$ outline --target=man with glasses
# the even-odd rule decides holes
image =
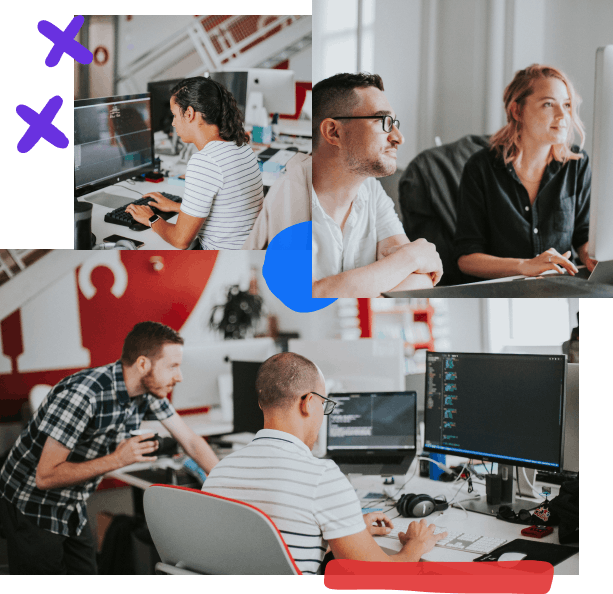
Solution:
[[[400,533],[399,538],[404,546],[396,555],[388,556],[373,539],[372,534],[386,534],[394,526],[384,514],[377,512],[363,516],[358,499],[348,480],[333,461],[315,458],[311,453],[324,418],[334,410],[336,403],[326,396],[325,380],[317,365],[296,353],[280,353],[263,362],[256,378],[256,392],[264,417],[264,427],[246,447],[225,457],[211,472],[203,486],[203,491],[249,503],[266,513],[279,529],[299,569],[305,574],[317,574],[329,544],[335,558],[355,559],[373,561],[418,561],[442,536],[433,534],[434,525],[428,526],[425,521],[411,523],[406,533]]]
[[[375,297],[386,291],[431,288],[442,277],[442,263],[434,245],[423,239],[410,242],[394,209],[393,203],[375,178],[392,175],[396,170],[396,151],[404,139],[399,130],[399,123],[385,95],[382,80],[377,74],[336,74],[316,84],[313,89],[313,182],[312,205],[313,241],[313,297]]]

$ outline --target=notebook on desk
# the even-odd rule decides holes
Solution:
[[[332,414],[328,415],[326,457],[335,461],[343,472],[347,474],[351,473],[388,476],[406,474],[416,454],[416,392],[412,391],[399,392],[333,393],[328,396],[338,403]]]

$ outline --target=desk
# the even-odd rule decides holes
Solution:
[[[426,518],[428,523],[434,523],[449,529],[495,537],[505,538],[508,542],[517,539],[536,540],[522,536],[520,532],[525,526],[508,523],[486,515],[472,512],[465,512],[457,507],[443,512],[435,512]],[[420,477],[416,474],[400,493],[425,493],[433,496],[445,494],[450,500],[459,487],[457,483],[444,483]],[[436,546],[432,551],[423,556],[422,561],[468,562],[481,555]],[[382,477],[366,476],[352,477],[351,482],[355,489],[368,491],[381,492],[382,486]],[[554,575],[579,575],[579,552],[554,567]],[[401,547],[399,540],[382,537],[375,537],[376,542],[390,555],[399,551]],[[554,526],[554,532],[539,540],[558,545],[558,528]],[[385,513],[393,520],[399,513],[393,509]],[[470,496],[464,488],[458,497],[458,501]],[[485,486],[475,485],[475,492],[485,493]],[[375,506],[387,510],[392,504],[386,502]],[[415,469],[416,459],[406,476],[410,477]],[[407,478],[402,477],[397,482],[399,488]],[[363,507],[368,507],[368,500],[362,500]],[[539,500],[534,500],[536,505]]]
[[[466,284],[462,285],[438,287],[419,290],[389,292],[382,294],[386,297],[401,298],[427,298],[431,297],[450,298],[512,298],[516,297],[529,298],[554,297],[558,298],[581,297],[613,297],[613,286],[589,282],[584,279],[563,275],[548,275],[540,277],[531,277],[507,279]]]

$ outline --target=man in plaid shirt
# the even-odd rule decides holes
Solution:
[[[64,379],[52,389],[17,440],[0,472],[0,520],[8,541],[9,570],[14,574],[96,574],[95,546],[87,520],[86,500],[95,490],[105,473],[139,462],[150,462],[157,458],[149,456],[158,446],[156,441],[144,441],[155,434],[130,437],[129,431],[139,428],[142,419],[159,420],[192,458],[208,473],[219,461],[205,440],[193,433],[175,411],[166,397],[176,383],[181,381],[182,339],[174,330],[156,322],[143,322],[135,325],[125,340],[121,360],[105,366],[81,371]]]

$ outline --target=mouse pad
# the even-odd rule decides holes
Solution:
[[[578,552],[579,548],[550,543],[546,543],[522,539],[516,539],[499,547],[491,552],[474,559],[475,562],[486,561],[497,561],[501,554],[510,552],[523,553],[527,556],[522,560],[542,561],[550,563],[552,565],[556,565]]]

